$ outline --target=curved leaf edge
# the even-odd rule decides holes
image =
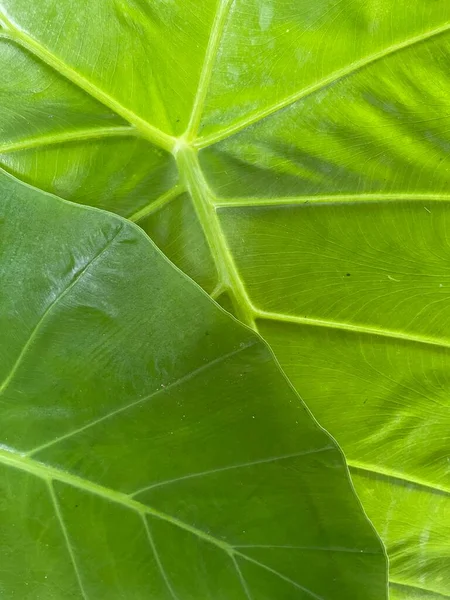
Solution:
[[[199,285],[171,261],[159,248],[144,230],[135,223],[115,213],[88,205],[84,205],[70,201],[36,187],[15,177],[0,166],[0,174],[13,182],[62,204],[86,213],[90,213],[106,215],[111,221],[115,221],[125,228],[129,228],[151,245],[155,252],[186,281],[193,286],[218,309],[229,318],[252,334],[264,347],[301,407],[306,411],[314,426],[327,435],[334,449],[338,451],[348,487],[360,511],[363,515],[382,551],[386,566],[385,577],[385,598],[389,599],[389,557],[384,543],[362,504],[353,482],[344,452],[334,437],[318,421],[282,368],[270,345],[261,334],[252,327],[244,323],[224,308]],[[126,495],[104,487],[61,470],[53,468],[35,461],[31,462],[27,459],[16,458],[18,454],[15,450],[16,457],[12,459],[10,450],[0,444],[1,463],[7,464],[12,460],[21,470],[33,473],[42,479],[46,478],[45,473],[52,473],[52,479],[73,484],[75,480],[83,482],[85,488],[89,488],[93,493],[105,497],[106,492],[109,498],[117,496],[116,501],[123,505],[123,498],[132,503],[135,510],[147,513],[172,523],[210,542],[224,550],[228,553],[240,555],[244,558],[249,558],[234,549],[231,545],[218,539],[187,524],[148,506],[132,500]]]

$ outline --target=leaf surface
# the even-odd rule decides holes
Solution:
[[[10,72],[2,122],[4,144],[0,159],[5,169],[28,182],[72,200],[107,208],[138,222],[168,256],[226,308],[257,329],[268,340],[289,377],[323,425],[337,438],[346,453],[361,500],[388,548],[393,599],[450,596],[449,503],[449,328],[448,237],[450,120],[448,107],[450,50],[448,1],[322,0],[226,0],[202,2],[201,10],[192,2],[98,0],[80,3],[75,12],[70,1],[2,0],[4,31],[0,60],[18,66]]]
[[[235,600],[385,598],[386,585],[384,549],[356,499],[341,452],[325,431],[319,428],[281,372],[265,342],[218,307],[196,285],[172,266],[139,228],[111,214],[68,203],[27,186],[2,173],[0,180],[0,289],[0,411],[2,426],[0,453],[0,513],[1,597],[28,600],[122,598],[165,600],[212,599]]]

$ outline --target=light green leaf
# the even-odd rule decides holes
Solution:
[[[69,0],[2,0],[4,31],[0,61],[14,67],[8,76],[1,125],[4,132],[0,163],[19,178],[64,197],[113,210],[139,223],[163,251],[218,301],[261,332],[271,344],[287,374],[322,423],[341,442],[365,507],[386,544],[390,557],[391,596],[396,600],[426,599],[450,596],[449,438],[450,304],[448,265],[450,111],[448,102],[450,49],[448,0],[332,0],[206,0],[200,4],[188,1],[102,0],[78,2],[76,12]]]
[[[108,213],[73,205],[0,175],[0,415],[2,426],[0,441],[0,596],[6,600],[130,599],[137,600],[272,600],[278,598],[305,600],[385,599],[386,571],[384,551],[351,486],[345,462],[335,443],[313,420],[281,372],[263,340],[216,306],[202,291],[169,263],[138,227]]]

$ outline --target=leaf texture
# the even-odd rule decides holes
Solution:
[[[72,2],[1,0],[4,35],[1,41],[0,60],[15,66],[8,74],[1,126],[3,143],[0,160],[4,168],[23,180],[68,199],[113,210],[139,224],[169,257],[219,302],[267,338],[287,374],[320,421],[343,446],[362,502],[387,546],[390,558],[391,597],[397,600],[450,596],[449,370],[448,193],[450,24],[447,1],[327,0],[207,0],[199,7],[191,1],[158,2],[107,0]]]
[[[264,342],[214,304],[195,284],[173,267],[137,227],[111,214],[70,204],[2,175],[0,181],[0,238],[1,272],[0,411],[2,426],[0,453],[1,510],[0,514],[1,596],[6,599],[126,599],[181,600],[204,598],[231,600],[383,598],[386,590],[385,556],[382,545],[364,514],[352,488],[343,456],[331,438],[316,424],[286,380]]]

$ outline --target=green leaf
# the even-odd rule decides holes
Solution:
[[[72,200],[113,210],[139,223],[168,256],[226,308],[260,331],[271,344],[287,374],[321,422],[342,444],[363,504],[388,547],[392,598],[396,600],[450,596],[450,519],[448,453],[450,366],[448,247],[450,117],[448,107],[450,54],[448,0],[384,0],[225,0],[183,1],[103,0],[77,2],[77,12],[68,0],[2,0],[4,32],[0,55],[7,76],[1,121],[3,140],[0,161],[4,168],[27,182]]]
[[[280,371],[269,349],[255,333],[235,321],[166,260],[139,228],[115,216],[68,203],[24,185],[4,174],[0,175],[0,359],[0,529],[1,597],[37,600],[83,598],[183,600],[362,599],[385,598],[386,570],[384,551],[351,486],[343,456],[328,435],[318,427]]]

